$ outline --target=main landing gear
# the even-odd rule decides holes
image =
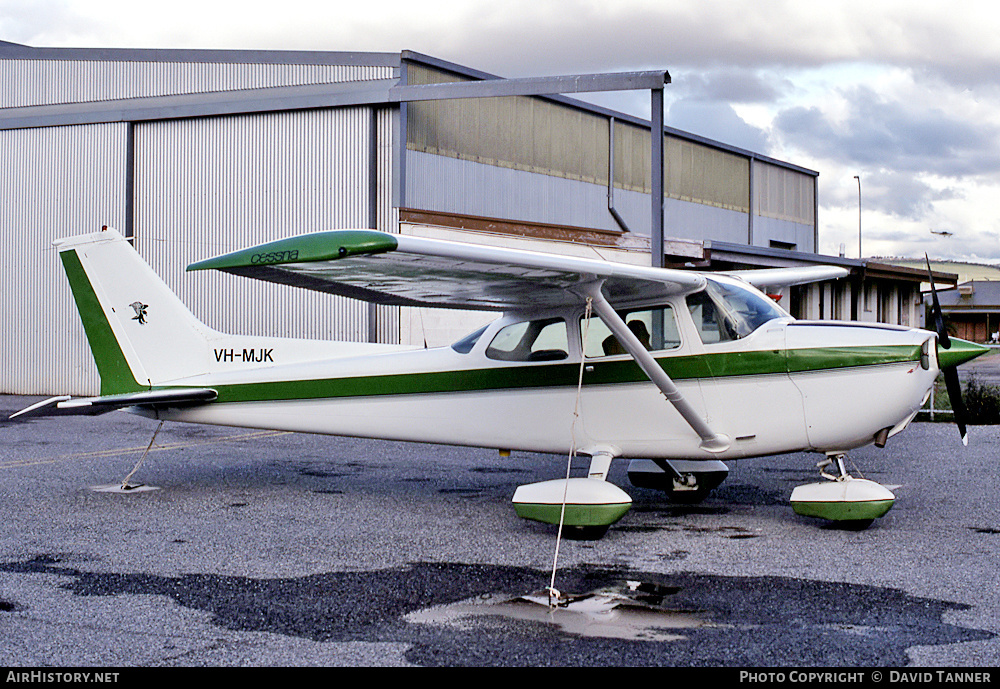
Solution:
[[[564,535],[573,540],[597,540],[605,534],[610,526],[620,520],[629,510],[632,504],[631,497],[615,485],[606,481],[607,475],[613,456],[612,452],[600,451],[593,454],[587,477],[552,480],[519,486],[512,499],[516,514],[522,518],[554,525],[562,525]]]
[[[852,477],[846,470],[844,453],[828,453],[825,459],[817,465],[821,475],[827,481],[799,486],[793,490],[790,500],[796,514],[828,520],[845,529],[862,530],[870,526],[874,519],[884,516],[894,504],[895,496],[888,488],[869,480]],[[830,467],[835,473],[827,472]]]

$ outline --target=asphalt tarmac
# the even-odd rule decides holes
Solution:
[[[815,455],[789,455],[732,463],[730,478],[699,507],[673,506],[654,491],[630,487],[621,461],[610,477],[634,497],[634,509],[600,541],[560,541],[554,585],[574,603],[554,612],[533,597],[551,584],[556,547],[556,528],[517,519],[509,502],[516,485],[565,475],[566,457],[491,451],[167,423],[132,481],[156,488],[125,493],[95,489],[121,483],[148,444],[157,422],[121,413],[9,423],[6,416],[38,398],[0,397],[0,666],[121,668],[179,666],[698,666],[809,668],[992,667],[1000,666],[1000,518],[997,455],[1000,427],[973,427],[967,449],[949,424],[916,423],[880,449],[858,450],[848,459],[863,476],[893,487],[898,499],[889,514],[864,531],[843,530],[794,514],[787,501],[793,486],[818,480]],[[576,460],[574,474],[585,472],[586,461]]]

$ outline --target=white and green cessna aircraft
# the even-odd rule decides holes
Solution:
[[[581,537],[599,536],[630,509],[630,496],[605,480],[613,458],[628,458],[631,483],[664,490],[673,501],[698,502],[727,476],[727,460],[802,451],[824,453],[835,470],[825,481],[797,488],[791,499],[796,512],[855,524],[884,515],[895,499],[888,489],[844,471],[843,453],[902,432],[925,401],[940,369],[957,385],[955,366],[987,351],[981,346],[920,329],[874,324],[796,321],[758,289],[840,277],[847,272],[837,267],[779,269],[718,274],[654,268],[362,230],[330,231],[291,237],[195,263],[188,270],[211,269],[384,304],[498,311],[500,318],[450,346],[437,348],[241,336],[217,332],[196,319],[117,231],[105,231],[56,241],[100,375],[101,395],[87,398],[55,397],[14,415],[98,414],[117,409],[166,420],[549,453],[574,452],[591,458],[588,476],[519,486],[512,499],[519,516],[566,527]]]

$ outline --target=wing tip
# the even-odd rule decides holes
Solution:
[[[292,236],[245,248],[192,263],[187,266],[186,271],[218,269],[260,268],[283,264],[335,260],[360,255],[383,253],[395,250],[398,245],[396,236],[379,230],[355,229],[351,230],[331,230]]]

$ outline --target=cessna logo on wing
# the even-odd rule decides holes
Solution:
[[[130,304],[136,314],[131,320],[137,320],[140,325],[146,324],[146,310],[149,306],[137,301]]]

